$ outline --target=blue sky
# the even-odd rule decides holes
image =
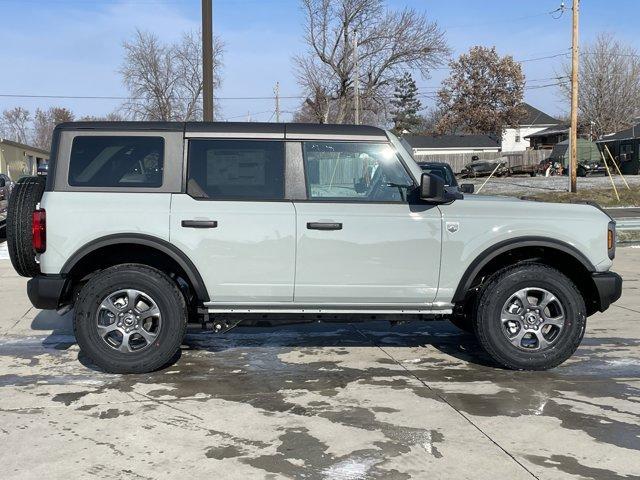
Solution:
[[[152,31],[168,41],[178,38],[183,31],[200,28],[200,0],[0,0],[0,94],[68,95],[73,96],[126,96],[117,72],[122,56],[122,42],[131,36],[136,27]],[[222,87],[218,92],[223,119],[245,120],[249,111],[253,121],[266,121],[272,116],[273,102],[269,100],[231,100],[224,97],[272,95],[275,82],[280,81],[282,96],[299,94],[291,68],[291,57],[305,48],[301,42],[303,17],[297,0],[214,0],[214,30],[226,44]],[[560,0],[492,0],[482,1],[390,0],[387,5],[393,9],[408,6],[424,12],[445,29],[447,41],[456,55],[475,45],[496,46],[500,54],[512,54],[517,61],[561,54],[569,51],[571,39],[571,13],[569,8],[559,20],[546,13],[560,6]],[[589,42],[600,32],[614,33],[619,39],[640,49],[636,27],[640,4],[637,0],[581,0],[581,42]],[[529,87],[524,97],[528,102],[550,114],[561,114],[568,109],[554,87],[532,88],[550,83],[559,70],[564,56],[522,63]],[[33,110],[52,105],[66,106],[78,114],[105,114],[117,108],[121,101],[116,100],[0,98],[0,109],[21,105]],[[416,78],[424,93],[433,92],[447,72],[437,69],[429,79]],[[283,111],[293,111],[300,100],[291,99],[282,101]],[[426,107],[432,101],[425,99]]]

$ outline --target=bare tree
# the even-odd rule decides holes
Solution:
[[[593,123],[593,132],[597,137],[629,127],[633,120],[640,112],[640,56],[637,50],[627,45],[622,44],[609,34],[600,34],[593,43],[584,48],[580,57],[578,103],[581,122],[588,124]],[[561,94],[566,98],[570,98],[570,83],[560,83]],[[563,65],[563,74],[567,76],[572,72],[570,62]]]
[[[442,64],[449,53],[442,30],[433,22],[414,10],[390,11],[385,8],[383,0],[301,0],[305,18],[305,40],[307,52],[294,58],[296,76],[308,98],[306,102],[325,121],[342,123],[354,120],[353,83],[355,62],[354,49],[357,35],[359,74],[359,81],[361,88],[361,106],[364,118],[378,122],[381,116],[387,117],[389,99],[394,81],[405,69],[417,70],[426,78],[432,68]]]
[[[30,138],[30,129],[31,115],[29,111],[22,107],[15,107],[15,108],[4,110],[0,122],[0,136],[21,143],[28,143]]]
[[[60,123],[74,121],[74,115],[69,109],[62,107],[51,107],[46,110],[37,109],[35,114],[33,123],[32,142],[34,146],[47,150],[51,147],[52,134],[55,127]]]
[[[164,44],[152,33],[137,30],[133,40],[124,42],[125,58],[120,71],[123,83],[128,90],[131,98],[123,107],[132,118],[142,120],[200,120],[202,116],[202,94],[203,86],[202,63],[202,53],[199,32],[185,33],[179,42],[172,44]],[[218,73],[221,66],[223,50],[222,42],[217,37],[214,41],[213,61],[214,75],[214,89],[219,86],[220,80]]]
[[[441,133],[453,133],[488,134],[501,135],[502,129],[507,126],[516,126],[525,114],[522,104],[525,83],[520,64],[514,61],[511,56],[500,57],[494,47],[490,48],[475,46],[450,64],[450,73],[448,78],[443,81],[442,87],[438,93],[438,108],[443,114],[438,123],[437,130]]]
[[[107,115],[87,115],[80,117],[79,121],[92,121],[96,122],[101,121],[107,121],[112,122],[128,120],[122,113],[116,111],[105,114]]]

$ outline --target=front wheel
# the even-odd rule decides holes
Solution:
[[[81,290],[75,307],[74,330],[80,349],[94,364],[111,373],[146,373],[159,369],[168,363],[179,349],[185,333],[187,321],[187,310],[185,300],[177,284],[161,271],[147,266],[135,264],[124,264],[109,268],[93,276]]]
[[[541,264],[528,263],[503,269],[490,278],[481,296],[474,325],[476,335],[482,347],[496,362],[507,368],[519,370],[546,370],[561,364],[573,354],[582,340],[586,325],[586,310],[583,298],[571,280],[559,271]]]

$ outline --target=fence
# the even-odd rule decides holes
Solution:
[[[414,158],[418,163],[425,162],[442,162],[450,165],[455,173],[459,173],[472,161],[472,157],[476,156],[481,160],[493,160],[502,157],[509,157],[511,165],[535,165],[549,157],[551,150],[527,150],[518,152],[490,152],[465,153],[455,154],[434,154],[422,155],[414,154]]]

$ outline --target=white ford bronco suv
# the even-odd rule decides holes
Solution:
[[[74,329],[80,348],[93,363],[110,372],[147,372],[165,366],[179,350],[189,318],[209,322],[217,331],[229,328],[228,318],[253,319],[276,314],[295,321],[379,316],[401,320],[407,318],[448,318],[461,328],[474,333],[482,347],[499,364],[507,368],[537,370],[555,367],[571,356],[582,340],[588,315],[605,310],[621,295],[622,279],[610,270],[615,252],[615,222],[599,208],[584,204],[553,204],[464,194],[444,188],[441,178],[423,172],[394,135],[370,126],[247,123],[81,122],[61,124],[55,129],[48,177],[22,179],[11,194],[7,228],[9,252],[17,272],[29,278],[28,295],[35,308],[65,310],[74,307]]]

